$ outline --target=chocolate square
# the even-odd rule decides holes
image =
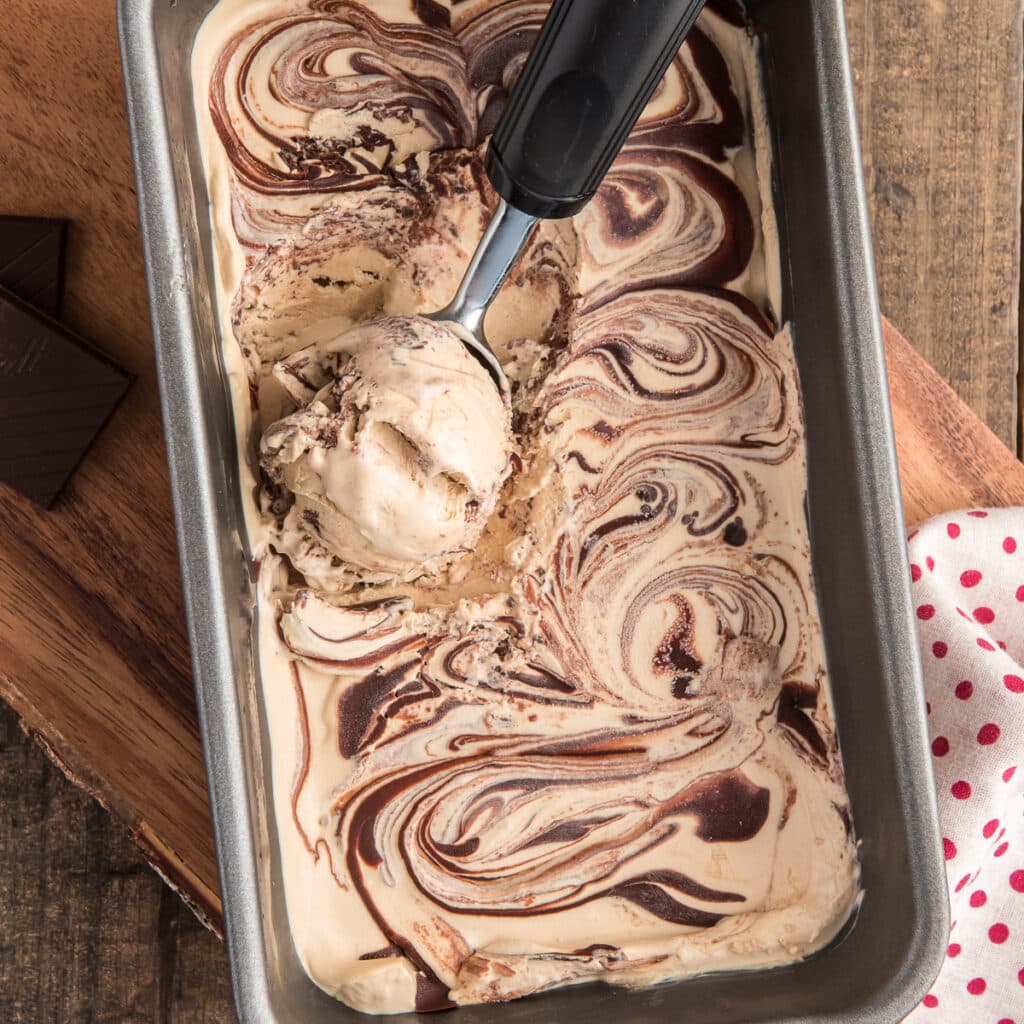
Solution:
[[[46,508],[51,505],[128,388],[133,377],[59,323],[5,290],[0,288],[0,481],[11,486]]]
[[[64,277],[64,253],[67,230],[66,220],[8,216],[0,216],[0,285],[54,319],[61,317]]]

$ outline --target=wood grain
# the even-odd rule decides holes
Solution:
[[[88,796],[69,784],[19,728],[16,715],[0,702],[0,923],[0,1018],[7,1024],[81,1024],[88,1022],[127,1024],[224,1024],[233,1019],[223,946],[183,905],[149,868],[123,826]]]
[[[111,0],[6,0],[0,70],[0,211],[69,216],[73,221],[67,321],[139,375],[139,380],[55,512],[44,515],[5,491],[0,497],[5,543],[0,546],[0,688],[62,769],[111,808],[123,829],[64,781],[0,710],[0,1020],[210,1023],[230,1019],[223,949],[145,869],[128,835],[212,925],[219,925],[220,904],[186,647]],[[1024,502],[1024,472],[998,440],[1011,438],[1017,414],[1015,387],[1021,71],[1019,4],[994,0],[932,0],[907,6],[892,0],[848,0],[884,304],[912,332],[916,343],[996,429],[987,432],[899,336],[887,335],[906,512],[911,522],[956,505]]]
[[[884,321],[895,435],[900,466],[904,514],[909,527],[931,516],[961,508],[1024,506],[1024,464],[977,418],[892,325]]]
[[[113,3],[84,0],[7,0],[0,69],[0,212],[63,216],[72,219],[64,316],[67,322],[138,375],[138,380],[54,511],[44,514],[5,488],[0,496],[5,542],[0,548],[0,690],[61,757],[133,828],[161,847],[162,866],[203,913],[217,917],[216,874],[191,683],[142,265]]]
[[[1021,0],[845,0],[867,184],[871,205],[882,307],[928,361],[1004,442],[1018,452],[1018,401],[1022,94],[1024,90]]]

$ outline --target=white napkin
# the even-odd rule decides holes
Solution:
[[[1024,1024],[1024,508],[950,513],[929,521],[909,536],[913,597],[916,611],[951,906],[951,932],[944,967],[926,998],[905,1020],[915,1024]]]

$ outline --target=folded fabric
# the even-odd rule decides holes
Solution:
[[[951,908],[951,933],[944,965],[930,992],[905,1021],[915,1024],[1024,1024],[1024,509],[964,511],[936,517],[911,534],[909,540],[913,596],[918,627]]]

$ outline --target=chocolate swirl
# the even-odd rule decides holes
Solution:
[[[541,620],[549,646],[573,676],[586,680],[585,690],[627,707],[643,706],[687,693],[690,682],[699,687],[703,669],[720,661],[723,647],[736,637],[749,637],[777,652],[779,677],[803,681],[808,675],[808,612],[795,554],[743,553],[705,543],[693,545],[686,533],[693,525],[678,518],[678,486],[670,476],[658,495],[655,483],[580,501],[580,526],[559,539],[548,582],[550,597]],[[660,481],[667,460],[647,464],[647,481]]]
[[[478,114],[478,141],[482,141],[492,133],[547,14],[549,3],[544,0],[510,0],[496,7],[483,7],[465,21],[458,21],[458,37],[466,55],[468,81],[475,95]]]
[[[209,112],[236,179],[235,218],[240,237],[256,245],[296,233],[317,208],[315,197],[411,180],[421,175],[420,156],[479,145],[491,134],[548,9],[545,0],[518,0],[451,11],[434,2],[415,5],[421,24],[392,24],[354,0],[310,0],[306,11],[258,21],[236,33],[221,50],[212,77]],[[707,38],[697,29],[687,41],[641,118],[631,145],[695,150],[718,161],[742,139],[742,118],[724,61]]]
[[[681,151],[637,146],[626,147],[613,164],[593,201],[578,216],[583,246],[580,280],[587,310],[631,289],[667,284],[712,286],[727,283],[741,274],[749,262],[753,244],[753,225],[747,203],[737,186],[717,168]]]
[[[548,915],[585,919],[587,906],[599,901],[633,905],[651,920],[691,928],[706,928],[747,907],[750,895],[717,885],[691,847],[754,842],[785,806],[784,792],[754,783],[741,767],[765,743],[780,690],[768,646],[737,640],[707,677],[703,696],[684,705],[666,698],[647,699],[648,711],[618,718],[593,698],[570,712],[544,694],[490,692],[442,670],[451,660],[430,650],[449,643],[418,631],[426,624],[405,605],[393,603],[335,608],[304,595],[282,619],[283,636],[300,659],[300,686],[319,689],[325,669],[340,682],[339,743],[343,756],[358,758],[359,770],[332,810],[333,830],[350,878],[383,933],[427,978],[446,980],[446,966],[436,943],[464,917],[531,918]],[[522,631],[496,619],[482,627],[514,644]],[[318,767],[314,762],[292,797],[296,805]],[[664,867],[665,863],[690,863],[690,873]]]
[[[311,0],[308,14],[261,21],[238,33],[222,51],[214,72],[210,106],[214,125],[241,185],[262,194],[328,193],[348,188],[366,188],[385,181],[388,173],[418,152],[472,146],[476,137],[476,113],[471,101],[463,63],[445,31],[429,26],[389,24],[363,5],[347,0]]]
[[[586,450],[588,463],[598,467],[604,460],[602,452],[647,435],[668,435],[688,450],[727,450],[750,460],[780,462],[790,454],[799,434],[801,415],[796,399],[798,388],[792,364],[779,358],[764,317],[742,296],[725,292],[659,289],[627,294],[581,316],[566,362],[549,380],[542,396],[549,421],[558,436],[561,423],[570,421],[579,428],[576,435],[563,443],[567,450]]]
[[[489,312],[487,332],[512,379],[514,470],[476,546],[428,576],[365,573],[327,550],[318,524],[266,476],[259,482],[253,545],[259,558],[260,650],[286,893],[296,948],[315,981],[363,1011],[388,1012],[506,999],[592,978],[631,986],[713,969],[771,965],[811,952],[832,935],[856,897],[855,846],[832,723],[804,518],[803,419],[791,340],[767,319],[759,199],[734,153],[748,140],[742,107],[757,83],[731,81],[750,44],[735,0],[717,0],[683,46],[593,203],[573,220],[540,229]],[[347,0],[287,0],[245,18],[247,0],[220,0],[226,9],[205,116],[212,144],[227,163],[231,197],[211,191],[221,224],[230,200],[234,280],[223,301],[245,367],[235,405],[251,434],[308,406],[349,363],[348,328],[382,315],[430,312],[447,304],[495,203],[480,156],[549,7],[544,0],[423,0],[373,5]]]
[[[723,161],[728,149],[742,144],[744,127],[742,112],[732,88],[726,63],[709,38],[698,28],[694,27],[641,115],[628,143],[630,147],[662,147],[672,150],[693,150],[715,161]]]

